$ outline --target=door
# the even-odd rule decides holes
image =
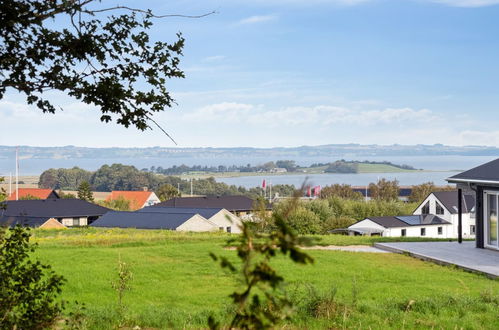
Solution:
[[[498,200],[499,196],[498,192],[491,192],[489,191],[484,193],[484,210],[485,246],[489,248],[499,249],[498,238],[499,234],[498,219],[498,208],[499,202]]]

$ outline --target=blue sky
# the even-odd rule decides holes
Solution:
[[[210,0],[198,1],[184,0],[180,1],[141,1],[141,8],[150,8],[158,14],[170,13],[199,14],[215,10],[217,14],[195,20],[176,18],[156,20],[152,32],[153,38],[172,40],[176,32],[181,31],[187,40],[181,67],[185,70],[186,79],[170,81],[169,87],[178,105],[155,117],[173,136],[181,147],[257,146],[262,147],[329,144],[333,143],[402,144],[499,145],[499,0]],[[58,145],[100,146],[174,146],[171,142],[157,130],[142,132],[99,122],[97,110],[58,94],[54,96],[65,110],[55,115],[40,114],[36,109],[27,107],[18,95],[10,93],[0,103],[0,144],[49,146]]]

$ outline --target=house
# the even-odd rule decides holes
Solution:
[[[101,216],[109,211],[107,208],[78,199],[48,199],[46,200],[29,200],[9,201],[5,202],[6,208],[0,211],[0,225],[14,226],[18,224],[23,226],[38,227],[43,225],[52,218],[55,219],[63,225],[68,227],[79,226],[85,226],[90,224]]]
[[[151,206],[155,204],[160,203],[160,200],[154,192],[150,191],[112,191],[110,195],[106,199],[107,201],[114,200],[122,198],[130,201],[130,210],[134,211],[140,209],[144,207]]]
[[[499,250],[499,228],[498,224],[499,186],[499,158],[492,161],[463,172],[448,178],[447,181],[457,185],[459,196],[463,194],[471,194],[475,195],[476,203],[476,248],[486,248],[495,250]],[[463,218],[464,206],[459,197],[458,208],[458,231],[459,241],[462,237],[463,227]]]
[[[377,217],[370,217],[360,221],[348,227],[347,232],[351,234],[370,235],[379,235],[385,237],[419,237],[442,238],[451,238],[453,234],[453,227],[451,223],[435,215],[426,215],[393,216]]]
[[[255,201],[249,197],[243,196],[204,196],[202,197],[177,197],[164,202],[159,203],[153,206],[155,207],[188,208],[222,208],[227,210],[237,216],[243,216],[253,212],[255,208]],[[271,210],[271,205],[266,203],[265,208],[267,210]]]
[[[218,231],[218,226],[211,222],[199,214],[189,213],[172,213],[150,212],[143,211],[139,212],[110,211],[96,221],[91,224],[92,227],[121,228],[154,229],[165,229],[179,231],[204,232],[209,231]]]
[[[452,238],[458,238],[458,190],[453,191],[440,191],[430,193],[416,209],[413,213],[415,215],[419,215],[432,214],[436,215],[452,224],[453,228]],[[462,221],[463,237],[468,238],[475,238],[475,200],[474,195],[467,195],[462,195]]]
[[[150,212],[170,214],[171,213],[177,213],[198,214],[211,222],[216,225],[218,230],[223,231],[234,233],[240,233],[243,231],[241,229],[242,223],[241,219],[227,210],[222,208],[174,208],[151,206],[153,207],[147,207],[137,211],[138,212]]]
[[[49,189],[27,188],[18,188],[18,197],[15,189],[10,195],[7,200],[11,201],[29,199],[56,199],[60,197],[55,190]]]

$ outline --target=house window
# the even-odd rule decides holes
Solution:
[[[438,235],[442,235],[443,233],[443,228],[441,227],[436,228],[438,229]]]
[[[226,231],[229,233],[231,233],[231,227],[229,226],[230,227],[226,227]]]
[[[71,225],[75,226],[79,226],[80,224],[80,218],[76,217],[73,218],[73,224]]]
[[[430,214],[430,202],[428,201],[422,208],[422,214]]]
[[[436,204],[436,214],[439,215],[443,215],[444,213],[444,209],[437,201]]]
[[[475,225],[470,225],[470,233],[471,235],[475,235],[476,231]]]
[[[224,229],[224,227],[219,227],[219,231],[223,231]]]
[[[426,228],[421,228],[420,231],[420,236],[425,236],[426,234]]]
[[[401,229],[401,236],[404,237],[406,236],[406,229]]]

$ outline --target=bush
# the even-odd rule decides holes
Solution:
[[[44,329],[52,326],[62,310],[62,303],[54,301],[60,292],[64,279],[52,271],[50,266],[39,262],[30,260],[30,253],[34,251],[34,246],[29,243],[30,234],[28,229],[17,226],[12,229],[0,228],[0,320],[2,329]]]

